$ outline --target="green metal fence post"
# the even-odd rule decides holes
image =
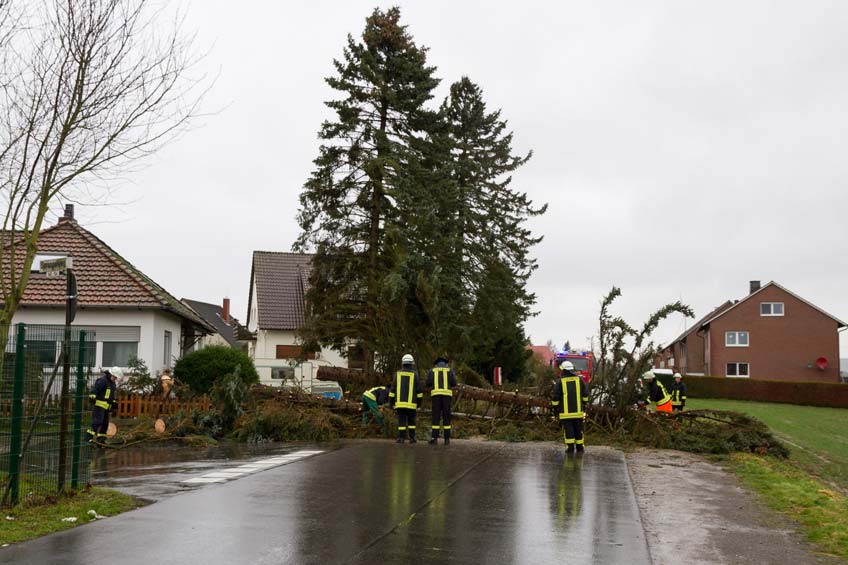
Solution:
[[[19,501],[19,489],[23,410],[25,363],[25,351],[24,347],[26,336],[26,325],[20,322],[17,329],[12,402],[11,435],[9,467],[9,490],[11,505],[16,505]]]
[[[71,489],[78,489],[79,476],[82,417],[84,388],[85,386],[84,371],[85,349],[86,345],[85,341],[86,335],[86,331],[80,331],[79,336],[79,346],[78,351],[76,389],[75,393],[74,414],[72,438],[73,445],[71,479]]]

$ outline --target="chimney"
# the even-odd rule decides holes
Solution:
[[[222,318],[225,323],[229,324],[230,320],[230,299],[225,297],[223,300],[222,313]]]
[[[750,281],[750,290],[749,294],[752,294],[757,291],[761,288],[761,284],[759,280],[755,280],[757,281]]]
[[[66,220],[74,220],[74,204],[66,204],[63,219]]]

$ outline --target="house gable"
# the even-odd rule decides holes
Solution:
[[[709,340],[708,356],[710,372],[717,376],[747,376],[755,378],[779,380],[838,381],[838,328],[844,325],[841,321],[777,284],[769,283],[700,326]],[[777,316],[760,315],[762,303],[779,303],[783,305],[783,315]],[[816,361],[821,358],[827,359],[828,367],[823,370],[816,367]],[[744,369],[746,375],[732,375]],[[740,331],[745,333],[743,345]]]

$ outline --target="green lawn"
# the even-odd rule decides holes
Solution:
[[[784,440],[791,452],[791,461],[827,481],[832,481],[844,489],[848,489],[848,409],[829,408],[718,399],[690,399],[686,403],[686,409],[703,409],[707,408],[737,411],[757,418],[766,423],[779,438]]]

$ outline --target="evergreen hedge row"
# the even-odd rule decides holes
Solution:
[[[778,381],[745,379],[718,377],[691,377],[687,376],[684,380],[687,386],[687,396],[693,398],[716,398],[793,404],[840,408],[848,408],[848,384],[817,382]]]

